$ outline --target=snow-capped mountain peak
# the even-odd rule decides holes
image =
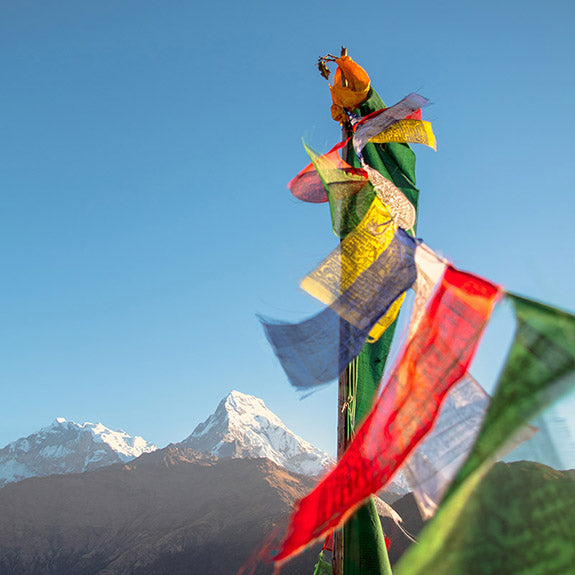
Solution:
[[[52,424],[27,437],[16,440],[0,450],[0,487],[7,483],[21,480],[30,477],[56,474],[82,472],[116,463],[129,461],[146,452],[154,451],[156,447],[138,436],[132,437],[123,431],[114,431],[99,423],[94,424],[89,422],[79,424],[58,416]]]
[[[213,414],[197,426],[190,436],[183,441],[182,445],[206,453],[211,453],[219,457],[257,458],[264,457],[295,472],[308,475],[317,475],[323,473],[333,462],[329,455],[313,446],[290,431],[280,419],[273,412],[269,410],[261,399],[233,390],[222,400]]]

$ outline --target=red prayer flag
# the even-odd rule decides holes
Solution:
[[[310,163],[303,169],[289,182],[287,186],[291,193],[297,198],[303,201],[311,203],[324,203],[328,201],[328,198],[324,183],[313,164],[314,163]],[[360,168],[355,168],[341,159],[339,151],[349,142],[351,137],[337,144],[328,152],[321,157],[330,161],[333,169],[340,169],[349,174],[360,175],[368,181],[368,174]],[[387,108],[376,111],[362,118],[354,127],[355,128],[385,111]],[[416,119],[421,120],[422,116],[421,109],[419,109],[414,112],[406,116],[405,119]]]
[[[383,488],[408,455],[432,427],[442,402],[449,389],[465,375],[500,291],[498,287],[483,279],[448,266],[441,284],[431,301],[414,337],[407,343],[400,358],[383,391],[337,466],[319,483],[313,491],[295,505],[286,537],[274,561],[283,561],[340,525],[367,497]]]
[[[324,203],[328,201],[328,196],[323,182],[313,163],[310,163],[302,170],[289,182],[287,186],[292,194],[297,198],[303,201],[313,203]],[[330,167],[334,170],[341,170],[347,174],[351,174],[363,177],[367,183],[368,175],[362,168],[355,168],[340,158],[339,150],[347,144],[350,138],[337,144],[328,152],[320,157],[320,160],[328,160]],[[356,192],[360,189],[356,187]]]

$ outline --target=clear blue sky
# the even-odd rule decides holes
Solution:
[[[525,295],[575,311],[575,217],[574,4],[568,0],[545,3],[524,1],[366,3],[330,2],[100,0],[96,2],[0,0],[0,398],[0,447],[62,416],[78,422],[99,421],[162,445],[185,438],[232,388],[259,396],[295,431],[324,449],[334,452],[336,388],[332,385],[302,402],[289,385],[262,333],[255,312],[286,320],[299,320],[321,309],[298,288],[298,280],[335,246],[327,206],[303,204],[291,197],[285,185],[307,162],[300,138],[324,152],[339,139],[339,127],[330,119],[328,86],[314,68],[317,57],[346,45],[352,57],[368,70],[375,88],[389,105],[415,90],[434,102],[424,113],[433,122],[439,151],[417,147],[421,237],[454,263]],[[479,359],[476,374],[488,380],[498,369],[506,338],[495,332]]]

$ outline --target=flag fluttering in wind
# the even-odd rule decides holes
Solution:
[[[357,157],[349,137],[331,150],[338,152],[338,157],[332,156],[327,162],[310,154],[316,173],[311,179],[316,185],[312,191],[317,192],[317,176],[321,178],[325,191],[325,198],[329,200],[333,230],[342,239],[352,232],[377,196],[388,208],[396,225],[414,233],[415,229],[418,191],[415,186],[415,157],[408,145],[394,142],[379,144],[368,142],[363,149],[361,162]],[[347,396],[338,427],[345,426],[347,438],[351,438],[355,429],[355,421],[363,419],[370,409],[385,366],[396,324],[395,319],[404,300],[403,295],[396,299],[389,310],[372,329],[358,357],[348,365],[342,375],[346,380]],[[343,564],[336,567],[347,575],[388,575],[390,571],[383,535],[374,504],[371,500],[347,521],[343,536],[345,548]],[[374,90],[369,88],[369,78],[365,71],[345,54],[340,58],[326,58],[338,65],[331,90],[333,102],[332,117],[337,121],[356,126],[363,122],[369,122],[385,110],[385,105]],[[353,168],[369,176],[369,183],[362,187],[359,181],[353,181]],[[305,185],[298,190],[290,184],[291,193],[304,199]],[[421,120],[421,109],[406,115],[405,119]],[[347,165],[340,164],[339,150],[344,155]],[[318,198],[318,194],[306,193],[308,198]],[[345,174],[336,174],[339,167]]]
[[[436,150],[436,140],[430,122],[408,118],[398,121],[369,140],[371,143],[388,143],[392,142],[405,143],[416,143],[426,145]]]
[[[530,572],[535,575],[564,574],[572,571],[574,563],[575,529],[572,513],[575,503],[575,479],[573,471],[559,471],[535,462],[495,463],[506,448],[528,424],[530,420],[575,387],[575,315],[511,294],[506,294],[515,309],[517,326],[513,342],[478,436],[467,459],[459,470],[435,516],[421,534],[417,545],[411,548],[398,564],[397,575],[421,575],[431,572],[446,575],[493,572],[505,575]]]
[[[416,112],[428,103],[427,99],[415,93],[411,93],[395,105],[372,114],[367,118],[363,118],[355,127],[353,138],[353,146],[358,156],[362,156],[362,151],[367,143],[387,130],[393,125],[407,118]],[[410,135],[408,131],[404,129],[405,138],[409,138]],[[430,126],[425,127],[429,129],[428,138],[430,138],[432,134]],[[430,146],[435,148],[435,139],[433,136],[433,145]],[[430,145],[427,140],[423,143]],[[417,139],[420,139],[420,135],[417,135]],[[417,122],[421,120],[413,120]]]
[[[296,503],[288,533],[275,560],[282,561],[337,527],[350,513],[368,497],[382,488],[433,424],[442,400],[451,387],[465,375],[493,306],[499,295],[498,287],[475,276],[448,267],[438,288],[415,335],[408,343],[386,386],[366,419],[357,432],[346,452],[333,471],[328,474],[308,496]]]
[[[513,343],[492,398],[467,371],[480,338],[502,289],[488,281],[457,270],[414,237],[417,223],[418,190],[415,186],[414,155],[407,143],[418,143],[437,148],[431,125],[420,116],[428,100],[414,93],[387,109],[371,86],[368,74],[347,56],[320,58],[320,70],[326,73],[325,60],[338,65],[332,90],[332,117],[346,126],[344,139],[323,156],[306,147],[312,162],[288,184],[293,196],[311,203],[329,202],[333,228],[341,244],[301,281],[301,287],[328,307],[318,315],[296,325],[262,320],[265,332],[291,383],[299,389],[309,389],[332,380],[340,374],[348,394],[342,408],[349,445],[335,468],[321,480],[313,491],[295,505],[286,534],[273,559],[279,565],[316,540],[344,525],[345,557],[343,575],[388,575],[390,571],[372,495],[386,485],[395,474],[401,474],[413,493],[423,517],[430,520],[418,541],[399,562],[395,575],[453,575],[481,573],[548,575],[568,573],[575,563],[575,524],[570,513],[575,506],[575,471],[561,471],[532,462],[501,463],[496,461],[537,432],[531,420],[575,386],[575,315],[511,294],[505,294],[515,311],[517,327]],[[407,340],[394,368],[377,396],[400,308],[409,286],[416,292]],[[328,563],[317,563],[329,573]]]
[[[402,295],[416,280],[414,257],[416,242],[401,229],[397,229],[390,244],[369,267],[323,311],[309,319],[296,324],[276,322],[261,318],[266,335],[291,383],[297,388],[304,390],[329,382],[337,378],[339,374],[360,352],[371,330],[381,317],[386,314],[396,299]]]
[[[328,201],[328,197],[324,182],[317,171],[314,164],[310,163],[291,180],[288,184],[288,188],[295,197],[303,201],[311,203],[324,203]],[[337,144],[327,153],[321,156],[317,155],[319,165],[327,167],[326,172],[341,170],[337,177],[341,178],[333,183],[354,180],[353,176],[360,176],[354,181],[360,181],[364,184],[367,177],[361,170],[354,168],[349,164],[341,159],[340,151],[348,142],[347,140]],[[335,184],[333,187],[335,192],[336,187]]]

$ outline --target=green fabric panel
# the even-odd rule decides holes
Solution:
[[[495,465],[466,499],[463,505],[454,498],[450,499],[419,535],[418,544],[411,546],[394,570],[394,575],[492,575],[564,575],[575,572],[575,523],[572,512],[575,507],[575,471],[558,471],[539,463],[521,461],[508,464],[499,462]]]
[[[353,515],[344,526],[344,540],[345,544],[344,563],[344,575],[391,575],[391,567],[388,558],[380,522],[374,501],[371,497],[368,502]]]
[[[329,203],[332,222],[332,227],[335,234],[344,239],[350,232],[354,230],[364,217],[369,209],[375,197],[375,191],[371,184],[367,184],[358,192],[348,198],[342,199],[333,199],[327,186],[326,187]]]
[[[484,573],[541,575],[571,573],[575,564],[575,522],[571,516],[575,504],[575,471],[560,473],[546,466],[530,462],[521,462],[507,465],[500,463],[489,469],[499,450],[529,421],[575,387],[575,316],[554,308],[513,295],[507,294],[516,309],[517,327],[512,345],[475,445],[443,500],[436,515],[420,535],[417,547],[413,546],[401,560],[395,575],[421,575],[429,573],[449,575]]]
[[[384,369],[397,325],[397,319],[388,328],[377,342],[371,343],[366,343],[364,347],[356,360],[359,373],[358,377],[360,382],[357,387],[355,398],[355,412],[354,416],[355,422],[359,425],[368,414],[373,404],[374,398],[382,378]]]
[[[515,336],[502,373],[472,452],[460,470],[448,493],[450,493],[474,471],[491,458],[513,435],[575,383],[575,315],[514,295],[506,294],[514,305],[517,321]]]

